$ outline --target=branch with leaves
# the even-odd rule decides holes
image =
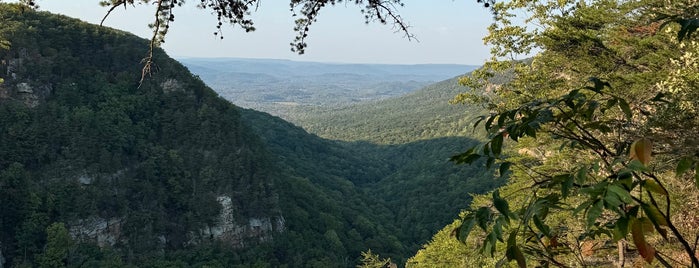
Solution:
[[[397,32],[403,32],[408,40],[412,40],[416,37],[409,31],[410,27],[399,14],[398,9],[404,5],[401,0],[358,0],[354,1],[332,0],[291,0],[289,4],[293,16],[301,17],[296,20],[294,30],[298,34],[290,44],[292,51],[303,55],[308,45],[306,41],[311,25],[316,22],[321,10],[329,6],[333,6],[346,2],[351,2],[356,5],[363,6],[361,10],[366,23],[377,22],[384,24],[392,23]],[[169,23],[175,20],[174,9],[184,5],[185,0],[111,0],[100,2],[101,6],[110,7],[102,21],[103,24],[115,8],[132,6],[136,4],[153,4],[155,8],[155,18],[149,26],[154,30],[150,42],[149,52],[143,60],[144,67],[141,81],[152,72],[153,56],[153,51],[165,41],[165,37],[170,27]],[[229,25],[238,26],[246,32],[255,31],[254,22],[250,17],[251,13],[259,8],[261,0],[203,0],[196,6],[203,10],[210,10],[216,17],[216,29],[213,34],[223,39],[222,27],[224,23]]]
[[[483,206],[468,213],[455,233],[459,240],[465,241],[474,226],[478,226],[487,234],[482,250],[493,255],[498,243],[505,243],[507,260],[516,260],[520,267],[526,267],[525,254],[538,261],[558,266],[565,266],[556,259],[558,252],[541,241],[543,237],[553,241],[557,236],[551,231],[553,227],[546,224],[547,217],[554,213],[566,213],[583,218],[587,231],[579,237],[596,239],[604,235],[616,242],[630,235],[641,256],[649,263],[656,259],[661,263],[671,266],[647,239],[650,233],[658,233],[665,241],[669,241],[669,233],[679,242],[691,261],[691,266],[699,267],[699,261],[695,255],[696,246],[692,246],[672,222],[670,206],[673,202],[664,184],[649,166],[651,162],[652,142],[646,138],[637,138],[624,150],[618,152],[611,149],[630,142],[618,139],[611,144],[609,137],[618,127],[607,113],[621,114],[628,120],[636,116],[626,100],[609,92],[610,85],[597,79],[591,79],[591,86],[573,90],[562,96],[554,98],[533,100],[513,109],[500,112],[480,119],[473,127],[484,121],[484,126],[490,135],[488,141],[451,158],[457,163],[473,163],[485,157],[487,167],[493,167],[497,161],[500,174],[504,176],[513,165],[503,153],[504,140],[509,139],[516,142],[524,138],[538,139],[542,134],[561,143],[561,150],[567,149],[575,153],[595,156],[587,163],[580,164],[576,168],[556,174],[535,174],[533,184],[525,189],[534,194],[517,209],[512,209],[509,202],[496,191],[492,195],[492,206]],[[699,166],[690,158],[683,158],[677,166],[677,175],[688,171],[692,166],[699,175]],[[662,105],[661,96],[656,96],[652,102]],[[695,176],[699,188],[699,176]],[[505,231],[510,232],[506,239]]]

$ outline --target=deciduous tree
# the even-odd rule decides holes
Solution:
[[[484,231],[482,251],[492,256],[501,251],[505,257],[523,267],[532,262],[556,266],[600,264],[601,260],[592,258],[594,244],[606,244],[629,239],[646,262],[657,260],[664,266],[699,266],[692,243],[697,235],[693,229],[679,229],[680,214],[696,210],[674,199],[675,195],[692,199],[697,197],[678,185],[689,183],[686,173],[694,166],[699,146],[690,133],[696,128],[696,100],[688,95],[696,92],[693,75],[680,75],[695,60],[690,19],[683,21],[666,19],[696,17],[696,13],[677,12],[675,17],[662,13],[680,4],[660,1],[575,1],[535,2],[521,1],[495,4],[496,20],[485,40],[493,46],[493,57],[484,68],[461,82],[474,87],[486,87],[486,92],[469,92],[456,97],[454,102],[477,101],[491,109],[492,114],[482,117],[476,124],[482,123],[489,134],[488,141],[452,158],[458,163],[471,163],[484,157],[488,167],[497,166],[500,174],[510,176],[511,182],[507,187],[492,193],[491,202],[475,208],[465,216],[455,235],[464,242],[475,225]],[[512,80],[503,84],[493,84],[488,81],[497,74],[511,76]],[[517,60],[512,56],[531,53],[540,51],[528,61]],[[519,11],[528,11],[524,24],[514,22]],[[625,243],[619,243],[620,258],[616,262],[623,264]],[[668,246],[662,247],[657,241],[663,239]]]

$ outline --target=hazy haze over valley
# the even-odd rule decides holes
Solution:
[[[222,96],[238,106],[259,110],[296,122],[300,113],[316,112],[336,109],[350,105],[400,96],[412,92],[425,86],[469,72],[477,67],[471,65],[437,64],[404,65],[370,64],[326,63],[265,59],[216,58],[183,58],[179,60],[193,73],[200,77]]]

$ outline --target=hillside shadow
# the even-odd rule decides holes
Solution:
[[[503,184],[504,179],[494,177],[491,172],[485,169],[484,163],[476,163],[472,165],[457,165],[449,161],[449,157],[465,150],[479,141],[464,137],[446,137],[422,140],[397,145],[384,145],[363,141],[350,142],[325,139],[309,133],[303,129],[279,118],[252,110],[243,110],[243,117],[265,141],[271,152],[279,157],[280,164],[293,169],[294,174],[307,178],[314,183],[325,186],[330,190],[339,188],[337,179],[353,184],[382,214],[382,218],[394,223],[398,237],[404,244],[408,253],[412,254],[435,233],[453,220],[461,210],[467,208],[472,199],[471,195],[485,193]]]

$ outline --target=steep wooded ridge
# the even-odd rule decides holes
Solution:
[[[448,166],[447,157],[473,141],[462,138],[447,138],[392,145],[334,141],[320,138],[269,114],[240,109],[221,98],[182,66],[159,50],[155,53],[156,72],[139,86],[141,59],[148,49],[147,41],[123,32],[84,23],[71,18],[31,10],[15,4],[0,4],[0,39],[11,43],[0,49],[0,149],[0,266],[79,267],[233,267],[237,266],[354,267],[362,251],[369,249],[401,263],[429,236],[456,216],[457,210],[467,206],[469,186],[482,193],[500,182],[469,168]]]
[[[7,265],[33,263],[50,267],[58,262],[73,265],[96,262],[104,265],[149,263],[162,257],[161,249],[175,250],[206,245],[215,240],[236,248],[246,245],[248,240],[263,240],[285,227],[273,185],[275,170],[259,139],[245,127],[236,108],[220,98],[179,64],[158,51],[158,73],[139,87],[140,59],[147,49],[147,42],[130,34],[83,23],[74,19],[26,9],[22,5],[1,4],[0,9],[0,36],[10,42],[10,48],[0,51],[2,83],[0,90],[0,191],[1,205],[0,240]],[[69,232],[73,240],[57,249],[52,249],[52,238]],[[56,256],[51,250],[64,250],[67,255]]]

